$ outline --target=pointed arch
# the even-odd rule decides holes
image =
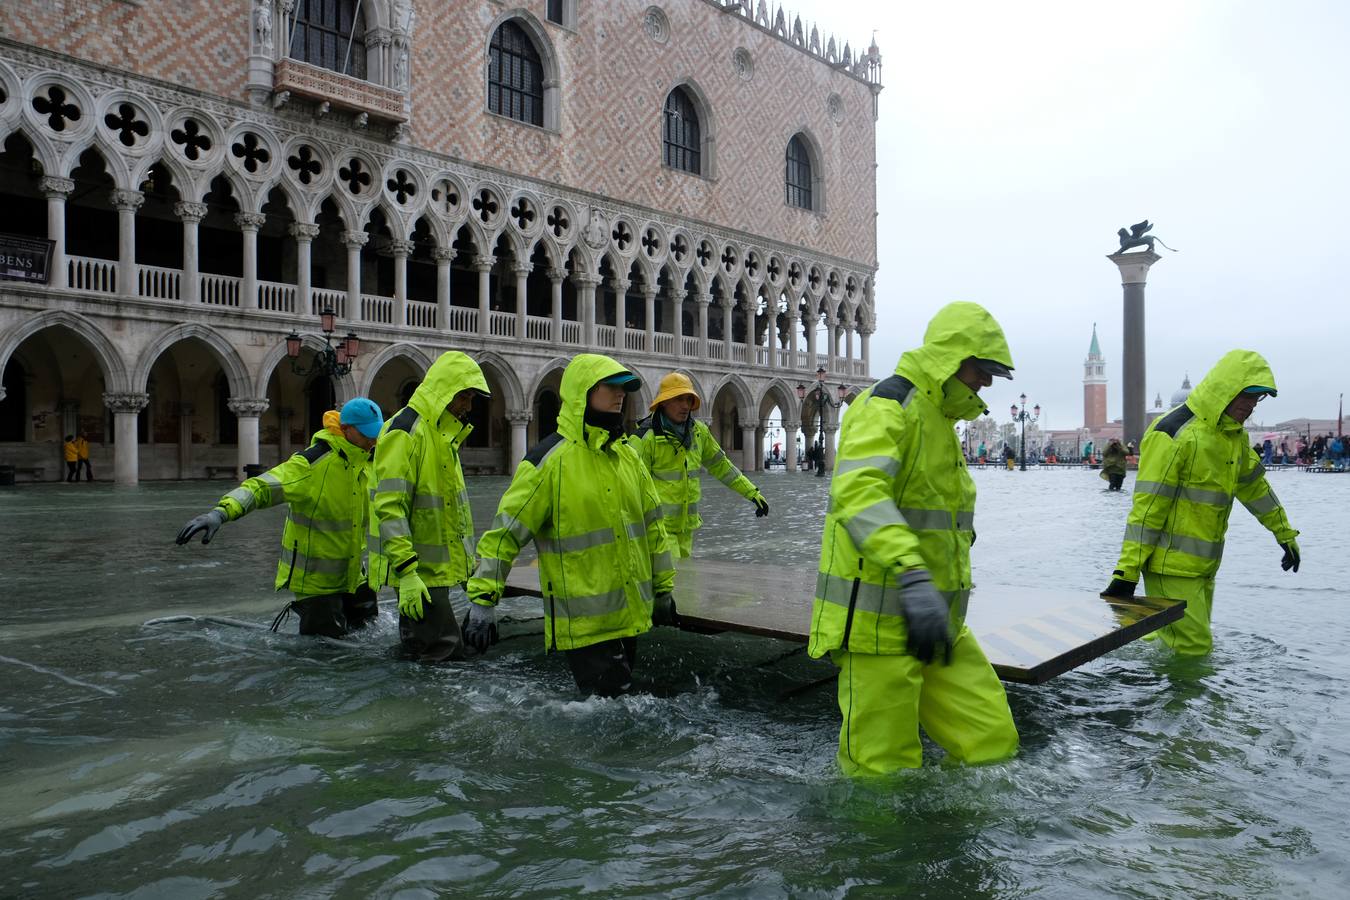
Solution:
[[[254,397],[265,398],[271,377],[275,369],[286,357],[285,341],[280,341],[265,354],[253,376]],[[332,376],[338,403],[359,395],[356,390],[356,382],[352,373],[339,376]],[[301,334],[302,348],[316,351],[326,347],[325,343],[318,335],[308,334]]]
[[[691,74],[676,80],[662,98],[661,131],[662,160],[665,167],[688,172],[713,180],[717,174],[716,145],[717,125],[712,105],[707,93]],[[669,134],[670,108],[672,98],[682,96],[687,100],[697,117],[697,128],[698,161],[694,168],[673,164],[665,151]]]
[[[384,366],[393,360],[399,358],[408,360],[424,375],[435,360],[426,350],[408,342],[399,342],[386,346],[365,362],[362,375],[357,384],[358,396],[369,396],[374,381]]]
[[[81,315],[63,310],[49,310],[37,314],[0,338],[0,373],[4,369],[17,347],[30,336],[52,327],[64,327],[83,339],[90,346],[104,373],[106,391],[111,392],[124,392],[129,390],[130,381],[125,363],[118,349],[92,321]]]
[[[208,325],[185,323],[165,329],[143,350],[133,370],[130,383],[132,391],[144,392],[152,369],[161,355],[173,345],[184,340],[197,339],[209,347],[224,371],[229,382],[232,397],[262,396],[249,394],[252,383],[248,370],[237,351],[222,333]]]
[[[507,410],[518,410],[526,407],[523,390],[512,364],[504,357],[494,351],[483,351],[473,355],[480,367],[491,370],[497,383],[506,391],[504,399]]]

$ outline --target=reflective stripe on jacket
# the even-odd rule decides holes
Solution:
[[[973,356],[995,360],[1011,368],[1012,362],[1001,328],[986,311],[974,303],[952,303],[940,310],[928,327],[922,347],[903,354],[893,375],[867,389],[851,404],[843,419],[822,542],[808,653],[817,658],[835,649],[874,654],[904,654],[907,640],[897,581],[903,570],[927,568],[935,587],[947,598],[955,634],[963,622],[970,589],[969,549],[974,529],[975,489],[953,426],[956,419],[973,419],[985,410],[978,396],[953,377],[965,358]]]
[[[1283,544],[1297,535],[1265,476],[1265,471],[1241,424],[1223,412],[1246,386],[1275,387],[1274,376],[1265,360],[1254,351],[1234,350],[1225,355],[1193,390],[1184,403],[1154,421],[1142,439],[1139,469],[1117,568],[1125,580],[1138,582],[1141,570],[1179,576],[1210,577],[1219,569],[1232,502],[1236,497]]]
[[[397,584],[401,574],[414,569],[427,586],[446,586],[464,583],[472,572],[473,524],[458,450],[473,428],[447,411],[447,407],[459,392],[470,388],[488,393],[487,383],[477,363],[460,351],[446,351],[435,361],[406,406],[385,423],[372,464],[370,533],[370,584]]]
[[[361,581],[361,563],[365,542],[367,499],[368,455],[331,429],[315,433],[310,447],[257,477],[250,478],[224,496],[218,505],[232,521],[256,510],[285,503],[289,509],[282,533],[275,588],[289,590],[301,597],[353,591]]]
[[[604,355],[580,354],[566,367],[561,386],[563,405],[556,432],[530,450],[518,468],[498,507],[491,529],[483,534],[477,545],[478,567],[468,589],[475,602],[494,602],[502,595],[508,573],[521,549],[533,539],[539,555],[540,585],[543,596],[546,650],[569,650],[650,630],[653,596],[673,590],[674,571],[668,538],[661,521],[657,491],[636,450],[625,439],[611,440],[607,431],[583,423],[588,390],[602,379],[626,370]]]
[[[638,434],[637,449],[654,480],[665,528],[672,537],[695,531],[703,524],[698,508],[701,497],[701,480],[698,473],[701,468],[749,501],[761,496],[758,487],[733,464],[704,423],[692,419],[692,434],[688,449],[678,438],[659,429],[657,416],[643,422]]]

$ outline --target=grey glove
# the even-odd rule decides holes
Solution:
[[[218,530],[227,520],[225,512],[218,507],[213,509],[192,519],[181,529],[176,538],[175,543],[181,545],[188,543],[199,532],[204,533],[200,542],[204,545],[210,542]]]
[[[474,602],[470,602],[462,627],[465,642],[481,654],[486,652],[489,646],[497,642],[498,636],[495,607]]]
[[[654,600],[652,619],[654,625],[663,626],[679,626],[679,619],[672,593],[657,594]]]
[[[901,603],[908,634],[907,651],[925,665],[939,660],[941,650],[941,662],[945,664],[950,661],[952,645],[949,627],[949,613],[948,604],[932,584],[929,572],[924,569],[912,569],[900,574]]]

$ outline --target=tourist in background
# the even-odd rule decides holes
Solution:
[[[473,569],[473,523],[458,450],[473,428],[467,421],[476,398],[490,396],[487,383],[478,363],[460,351],[446,351],[434,362],[404,408],[388,420],[380,437],[380,450],[373,463],[370,529],[370,580],[373,587],[392,586],[398,590],[400,640],[406,652],[417,661],[433,663],[465,658],[464,647],[454,601],[467,608],[465,585]]]
[[[63,457],[67,468],[66,483],[77,482],[79,477],[78,462],[79,457],[74,434],[69,434],[64,437],[63,448]]]
[[[90,456],[90,448],[86,433],[82,431],[77,434],[75,441],[77,456],[77,472],[82,473],[87,482],[93,482],[93,477]],[[76,480],[79,480],[78,474]]]
[[[383,423],[380,407],[368,398],[356,398],[324,416],[324,428],[315,434],[309,447],[224,495],[213,509],[190,520],[178,533],[176,543],[183,546],[200,533],[202,545],[208,545],[224,522],[236,520],[256,510],[287,504],[274,589],[291,591],[295,598],[279,613],[272,626],[275,631],[291,611],[298,612],[300,634],[340,637],[366,623],[378,613],[376,595],[366,584],[362,569],[366,525],[369,460]]]
[[[1109,491],[1120,491],[1126,474],[1126,455],[1125,448],[1118,439],[1112,439],[1108,444],[1103,454],[1102,461],[1101,476],[1109,482]]]
[[[1212,649],[1211,620],[1215,578],[1219,568],[1232,502],[1236,497],[1274,536],[1282,552],[1281,568],[1297,572],[1301,561],[1295,530],[1267,481],[1257,447],[1248,447],[1243,425],[1263,397],[1276,395],[1274,375],[1264,358],[1252,350],[1233,350],[1221,358],[1181,405],[1155,420],[1145,433],[1137,479],[1120,557],[1103,597],[1132,598],[1142,573],[1147,595],[1187,601],[1184,618],[1156,632],[1167,645],[1181,655],[1205,655]]]
[[[975,763],[1005,759],[1017,751],[1018,736],[1002,685],[964,619],[971,583],[970,548],[974,540],[975,485],[967,470],[953,426],[956,421],[972,420],[987,411],[978,393],[997,376],[1011,378],[1012,359],[1001,328],[986,310],[974,303],[951,303],[938,312],[926,329],[923,346],[902,354],[894,374],[863,392],[844,415],[823,535],[809,646],[813,658],[829,654],[839,669],[837,696],[842,718],[837,759],[849,775],[880,775],[922,764],[921,727],[958,762]]]

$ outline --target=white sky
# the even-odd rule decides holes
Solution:
[[[1180,250],[1153,266],[1147,290],[1147,394],[1168,397],[1188,371],[1195,382],[1226,350],[1245,346],[1265,354],[1275,373],[1281,396],[1263,402],[1257,417],[1268,423],[1301,416],[1335,417],[1338,392],[1350,392],[1345,356],[1350,347],[1350,293],[1345,272],[1335,267],[1350,246],[1350,2],[1189,0],[1111,4],[1073,0],[933,0],[880,3],[861,0],[787,0],[784,8],[820,25],[823,45],[830,32],[861,50],[875,28],[883,59],[878,145],[878,332],[872,339],[872,374],[887,375],[902,351],[918,344],[928,318],[949,299],[975,300],[990,309],[1006,329],[1018,376],[984,391],[992,414],[1002,420],[1017,393],[1041,404],[1049,428],[1082,425],[1082,367],[1095,321],[1107,363],[1110,418],[1121,415],[1121,290],[1117,269],[1103,257],[1117,247],[1116,229],[1149,218],[1158,237]]]

